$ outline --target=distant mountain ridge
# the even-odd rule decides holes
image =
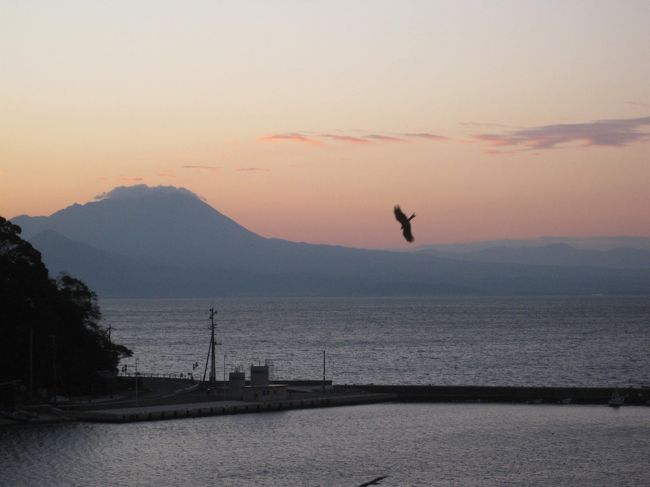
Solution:
[[[23,215],[11,220],[23,228],[23,236],[28,239],[45,229],[53,230],[69,239],[87,244],[98,249],[168,265],[198,265],[213,257],[217,250],[235,259],[241,247],[254,248],[264,240],[214,209],[188,190],[170,187],[148,188],[142,184],[131,188],[119,187],[106,194],[101,199],[83,205],[75,204],[46,217],[33,218]],[[209,246],[203,245],[207,241],[211,242]]]
[[[620,248],[642,249],[650,251],[650,238],[638,236],[594,236],[592,237],[541,237],[529,239],[508,239],[467,242],[460,242],[445,244],[433,244],[418,246],[415,251],[435,251],[453,253],[461,253],[476,252],[491,248],[530,248],[551,246],[556,244],[567,245],[579,250],[594,250],[605,251]]]
[[[445,294],[539,294],[650,293],[650,270],[547,265],[466,261],[425,252],[392,252],[300,243],[263,237],[245,228],[216,210],[185,188],[137,186],[116,188],[95,201],[81,205],[75,204],[46,217],[19,216],[11,220],[23,228],[23,236],[42,252],[45,262],[53,272],[66,271],[84,280],[102,296],[131,297],[202,297],[226,295],[422,295]]]
[[[504,247],[500,246],[484,248],[480,250],[448,252],[427,249],[419,251],[428,254],[459,260],[481,262],[504,263],[513,263],[535,265],[548,265],[582,267],[586,266],[616,268],[650,268],[650,251],[636,248],[615,248],[608,250],[587,250],[579,249],[564,243],[556,243],[542,246]]]

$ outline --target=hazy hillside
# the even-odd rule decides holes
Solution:
[[[66,271],[83,279],[102,296],[206,296],[229,295],[360,295],[485,294],[541,294],[650,293],[650,269],[611,269],[579,266],[529,265],[525,258],[519,263],[469,262],[417,252],[410,253],[366,250],[324,245],[315,245],[264,238],[246,229],[208,205],[188,190],[170,187],[149,188],[141,185],[113,190],[101,199],[84,205],[73,205],[46,217],[21,216],[12,220],[23,228],[23,233],[42,253],[49,268],[55,272]]]
[[[516,263],[523,264],[583,267],[587,266],[617,268],[650,268],[650,251],[637,248],[614,248],[610,250],[590,250],[578,249],[563,243],[540,246],[501,246],[489,247],[474,251],[444,251],[429,249],[424,249],[419,252],[453,259],[470,261],[500,263]]]
[[[419,251],[433,251],[447,253],[464,253],[477,252],[488,249],[499,248],[540,248],[557,244],[569,246],[579,250],[589,250],[606,251],[620,248],[629,249],[638,249],[650,251],[650,238],[635,236],[596,236],[592,237],[542,237],[524,240],[520,239],[509,239],[467,242],[460,242],[445,244],[434,244],[419,246],[414,250]]]
[[[171,187],[151,188],[141,185],[116,188],[99,200],[82,205],[76,204],[55,213],[49,217],[36,217],[20,216],[11,220],[23,228],[23,236],[28,239],[46,229],[53,230],[69,239],[87,244],[98,249],[158,263],[177,265],[200,265],[206,261],[236,259],[255,252],[264,239],[249,231],[215,210],[190,191]]]

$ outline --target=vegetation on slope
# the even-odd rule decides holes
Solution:
[[[90,392],[98,382],[98,371],[115,371],[120,358],[131,355],[131,351],[123,346],[112,343],[106,330],[98,325],[100,314],[95,293],[79,280],[64,273],[54,280],[50,277],[38,251],[20,237],[21,228],[0,216],[0,382],[20,381],[27,390],[66,393]]]

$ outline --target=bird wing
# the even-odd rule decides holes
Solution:
[[[388,477],[389,476],[380,476],[370,481],[359,485],[359,487],[367,487],[371,485],[379,485],[379,484],[381,481],[382,480]]]
[[[404,238],[409,242],[413,242],[414,238],[412,234],[411,227],[410,223],[407,221],[403,226],[402,231]]]
[[[396,205],[394,208],[394,213],[397,220],[398,221],[403,225],[408,224],[409,220],[406,216],[401,210],[400,206]]]

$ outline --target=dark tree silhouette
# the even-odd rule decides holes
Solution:
[[[38,251],[20,237],[21,228],[0,216],[0,382],[20,380],[27,387],[30,383],[30,347],[31,357],[32,383],[35,389],[44,388],[68,393],[87,392],[97,380],[97,372],[116,369],[120,358],[131,355],[131,351],[125,347],[111,343],[106,331],[97,324],[100,314],[96,296],[82,281],[64,274],[55,279],[51,279]]]
[[[401,225],[402,232],[405,239],[409,242],[413,242],[414,240],[411,230],[411,226],[410,221],[417,215],[413,214],[409,217],[408,217],[402,212],[399,205],[394,206],[394,213],[397,220]]]

